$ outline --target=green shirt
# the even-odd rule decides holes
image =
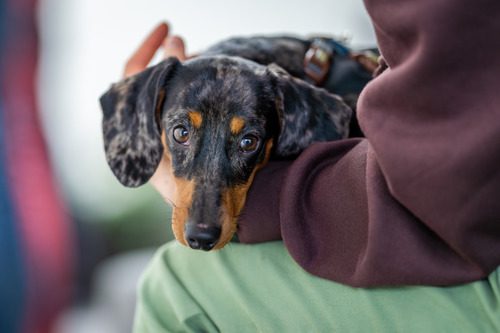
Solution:
[[[350,287],[310,275],[297,265],[289,255],[281,242],[274,242],[255,245],[231,244],[216,252],[204,252],[192,250],[172,242],[160,248],[142,277],[135,319],[134,332],[142,333],[183,332],[410,332],[500,332],[500,269],[495,270],[487,279],[464,285],[451,287],[433,287],[419,286],[392,288],[360,289]]]

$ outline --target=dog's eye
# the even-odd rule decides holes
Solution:
[[[241,140],[239,145],[241,150],[242,151],[247,153],[255,151],[258,147],[259,139],[254,135],[245,135]]]
[[[188,144],[189,138],[190,138],[188,129],[185,127],[181,125],[178,126],[173,129],[173,137],[176,142],[184,145]]]

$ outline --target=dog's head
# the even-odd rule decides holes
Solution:
[[[102,97],[104,143],[107,161],[113,172],[122,184],[133,187],[146,183],[156,170],[162,159],[165,170],[157,170],[171,175],[176,185],[176,196],[169,199],[173,205],[172,225],[177,241],[196,249],[208,250],[222,247],[230,241],[237,227],[236,221],[245,201],[246,195],[256,171],[266,164],[272,154],[287,156],[296,154],[314,141],[332,140],[346,137],[351,112],[339,98],[291,77],[277,66],[264,66],[236,57],[201,57],[182,63],[172,57],[155,66],[113,85]]]

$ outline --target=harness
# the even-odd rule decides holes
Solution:
[[[373,78],[373,74],[379,66],[378,60],[379,54],[377,49],[369,49],[357,51],[353,51],[339,41],[331,38],[319,37],[313,39],[309,48],[306,52],[304,58],[304,71],[306,74],[306,81],[317,86],[323,87],[332,92],[344,96],[350,94],[358,94],[367,83]]]

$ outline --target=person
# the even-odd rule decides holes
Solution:
[[[312,145],[294,161],[270,163],[257,174],[239,221],[238,237],[243,244],[232,244],[215,253],[201,253],[170,243],[159,250],[144,274],[140,287],[134,328],[136,332],[191,331],[253,332],[258,331],[313,331],[500,332],[500,204],[500,120],[500,60],[499,56],[500,3],[490,0],[475,2],[445,0],[397,1],[366,0],[365,5],[373,21],[380,49],[388,68],[365,88],[358,103],[358,119],[366,137]],[[166,38],[168,27],[162,24],[149,37],[127,64],[126,75],[142,70],[163,42],[166,54],[185,59],[184,45],[179,37]],[[164,176],[155,174],[151,182],[165,198],[174,186]]]
[[[44,134],[38,95],[38,84],[40,46],[39,29],[37,22],[38,2],[32,1],[21,6],[15,1],[0,1],[0,183],[0,333],[37,332],[52,332],[58,318],[72,300],[76,268],[76,239],[72,223],[58,186]]]

